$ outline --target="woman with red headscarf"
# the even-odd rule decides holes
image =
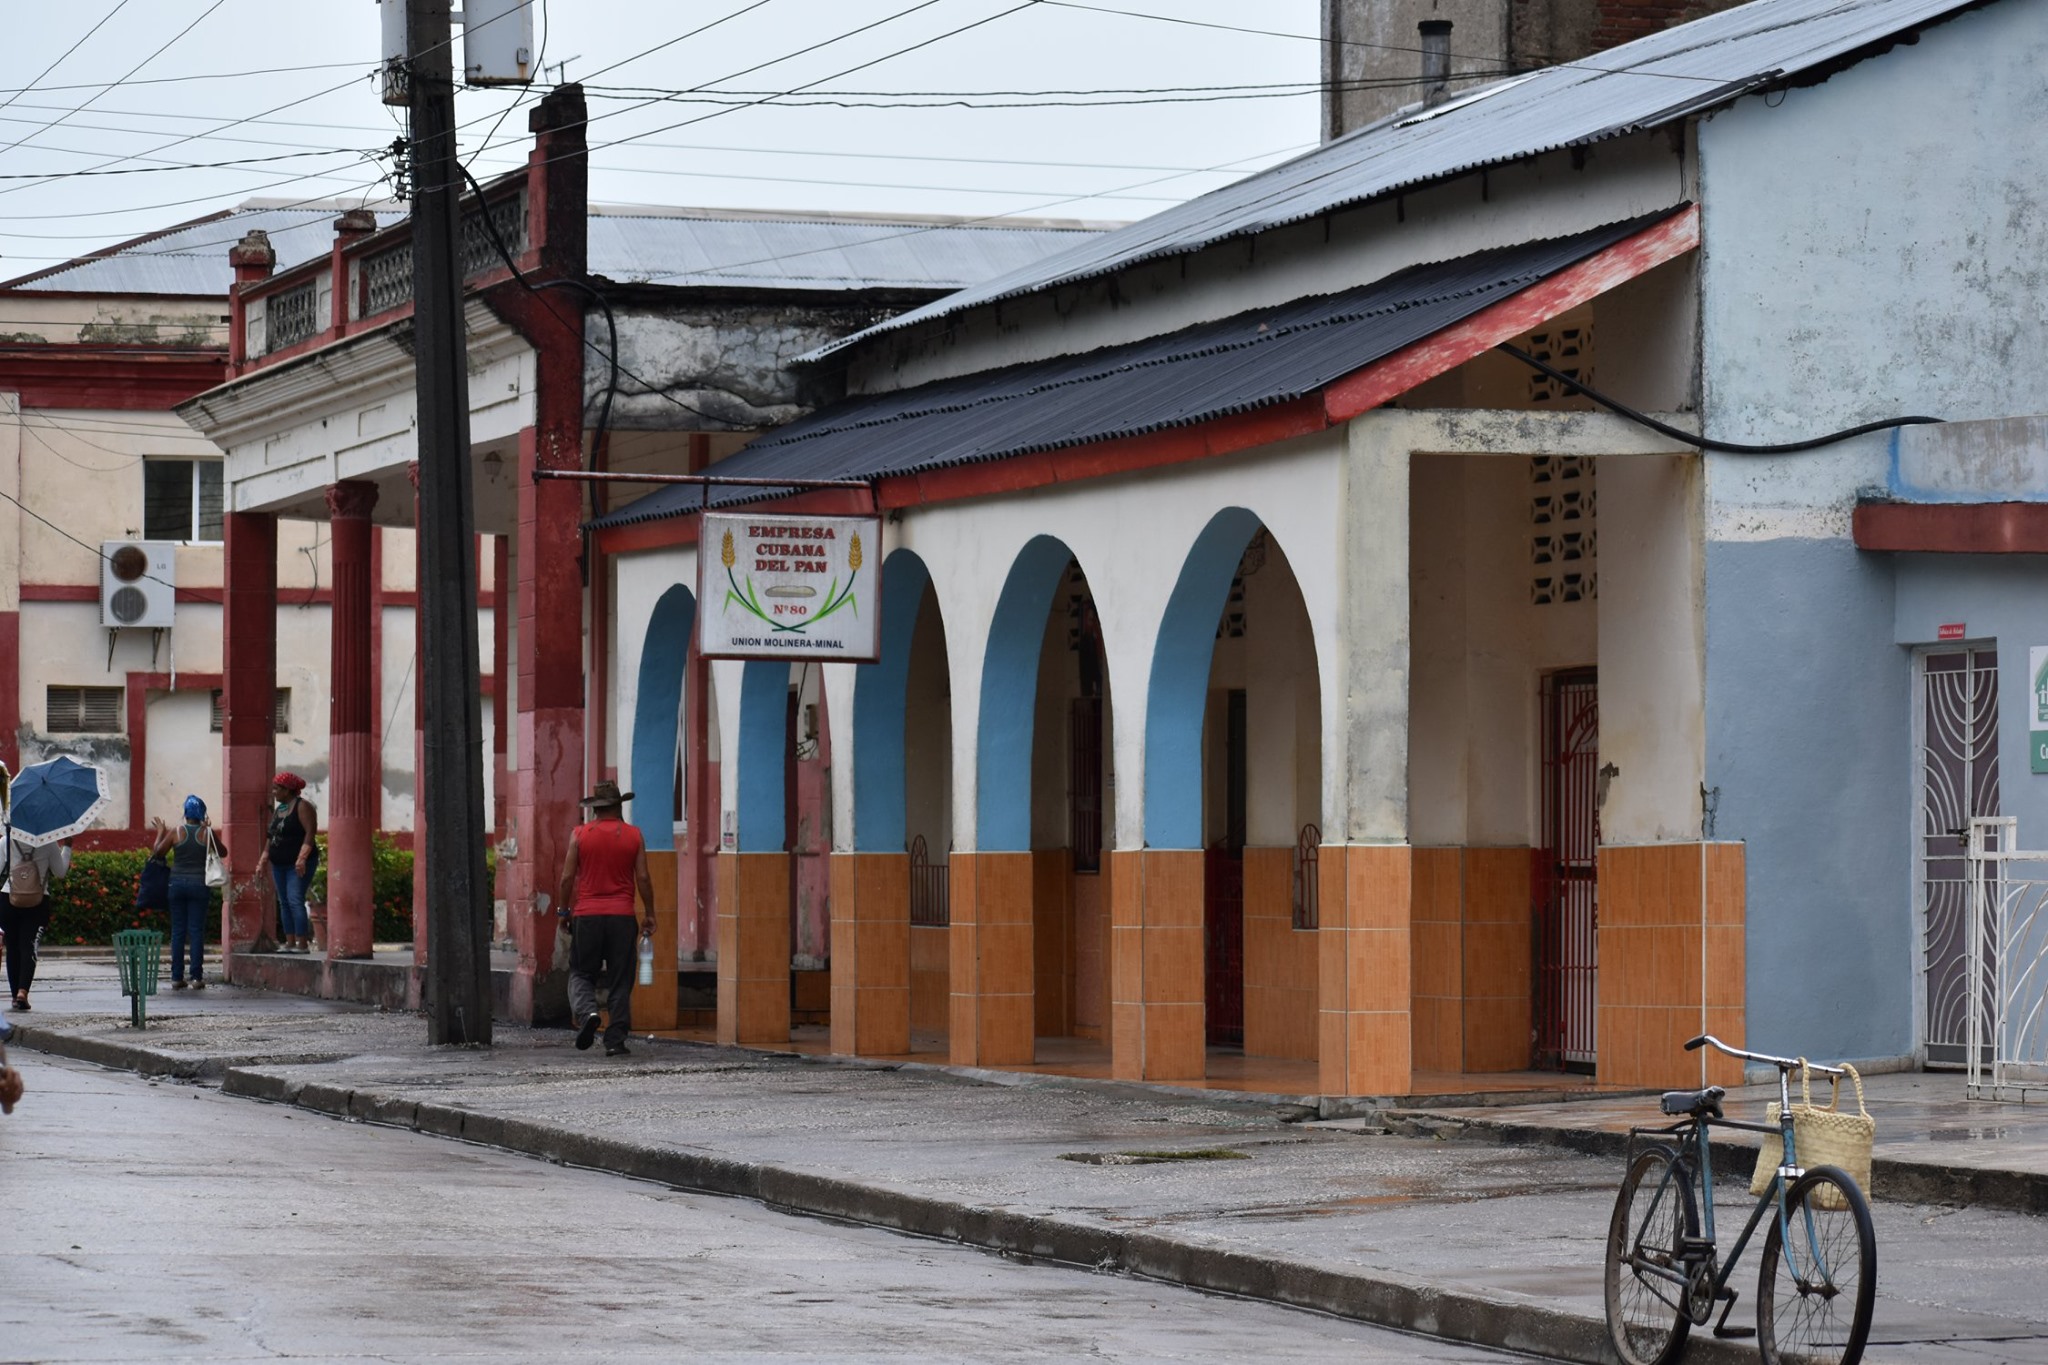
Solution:
[[[310,951],[310,925],[305,896],[318,862],[316,807],[300,795],[306,784],[303,778],[284,770],[274,777],[272,796],[275,805],[269,825],[268,858],[276,890],[280,925],[281,951],[303,953]]]

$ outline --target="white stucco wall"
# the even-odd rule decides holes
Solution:
[[[1414,264],[1452,259],[1477,251],[1575,232],[1675,206],[1694,195],[1690,157],[1680,157],[1662,132],[1604,142],[1586,151],[1584,169],[1573,169],[1571,153],[1558,153],[1412,192],[1394,201],[1358,207],[1244,240],[1227,242],[1191,256],[1138,266],[1113,276],[973,310],[924,329],[910,328],[858,348],[849,378],[856,391],[904,387],[956,374],[1131,341],[1259,307],[1376,281]]]
[[[1597,665],[1600,647],[1596,598],[1533,604],[1530,500],[1535,494],[1527,455],[1417,455],[1413,465],[1413,670],[1410,689],[1410,839],[1418,845],[1523,846],[1538,843],[1542,678],[1553,670]],[[1556,571],[1597,572],[1598,560],[1549,566]],[[1589,493],[1599,490],[1601,476],[1580,480]],[[1598,534],[1600,515],[1581,528]]]
[[[974,758],[986,637],[1009,569],[1026,542],[1040,534],[1056,535],[1071,549],[1091,584],[1102,624],[1114,714],[1115,848],[1136,848],[1143,843],[1145,705],[1153,647],[1168,599],[1195,538],[1222,507],[1243,507],[1257,515],[1297,565],[1325,566],[1302,583],[1306,612],[1321,641],[1333,636],[1337,609],[1335,575],[1326,570],[1335,558],[1342,435],[1328,433],[1242,454],[1159,471],[918,510],[891,529],[928,564],[946,625],[954,728],[953,839],[959,849],[975,849],[977,781]],[[1334,682],[1318,649],[1322,691],[1329,696]]]

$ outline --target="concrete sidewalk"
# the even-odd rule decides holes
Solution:
[[[129,1029],[109,971],[89,964],[53,963],[20,1040],[29,1047],[141,1071],[217,1081],[225,1092],[502,1147],[553,1160],[1034,1258],[1169,1281],[1457,1339],[1587,1362],[1607,1359],[1600,1293],[1600,1253],[1619,1162],[1566,1145],[1599,1146],[1649,1106],[1644,1101],[1389,1113],[1381,1121],[1293,1122],[1224,1092],[1157,1093],[1043,1076],[1000,1085],[934,1068],[869,1067],[691,1045],[636,1042],[629,1060],[573,1051],[568,1032],[500,1028],[489,1052],[428,1048],[423,1021],[228,988],[156,998],[146,1032]],[[1893,1199],[1878,1174],[1879,1304],[1871,1361],[2048,1361],[2048,1220],[2004,1209]],[[2008,1153],[2007,1164],[1970,1167],[2030,1179],[2040,1176],[2039,1145],[1994,1138],[1948,1141],[1927,1132],[2026,1128],[2033,1120],[2006,1107],[1945,1111],[1937,1093],[1947,1078],[1899,1077],[1929,1089],[1872,1102],[1927,1106],[1914,1139],[1887,1138],[1887,1159],[1934,1169],[1949,1149]],[[1754,1347],[1698,1335],[1688,1360],[1754,1360]],[[1738,1323],[1753,1300],[1753,1276],[1739,1276]],[[1732,1216],[1743,1187],[1732,1182],[1720,1194]]]

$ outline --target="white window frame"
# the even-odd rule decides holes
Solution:
[[[226,504],[224,458],[181,456],[147,456],[144,465],[184,463],[189,466],[189,481],[190,491],[187,529],[191,534],[185,537],[157,537],[149,535],[146,504],[144,518],[145,538],[173,540],[177,543],[191,545],[218,545],[223,543],[220,537],[209,539],[199,536],[203,523],[203,508],[201,467],[207,465],[221,467],[221,520],[224,526]],[[145,484],[145,501],[148,495]]]

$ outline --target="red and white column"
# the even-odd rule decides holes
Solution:
[[[378,497],[375,484],[345,480],[325,490],[331,519],[332,557],[330,783],[328,793],[327,957],[360,958],[371,954],[374,906],[372,843],[376,790],[382,775],[372,732],[372,529],[369,517]]]
[[[224,517],[223,708],[223,803],[219,824],[228,847],[229,882],[224,897],[222,936],[225,970],[232,979],[235,954],[272,946],[276,921],[266,852],[271,782],[276,770],[275,733],[277,573],[277,521],[272,514],[230,512]]]

